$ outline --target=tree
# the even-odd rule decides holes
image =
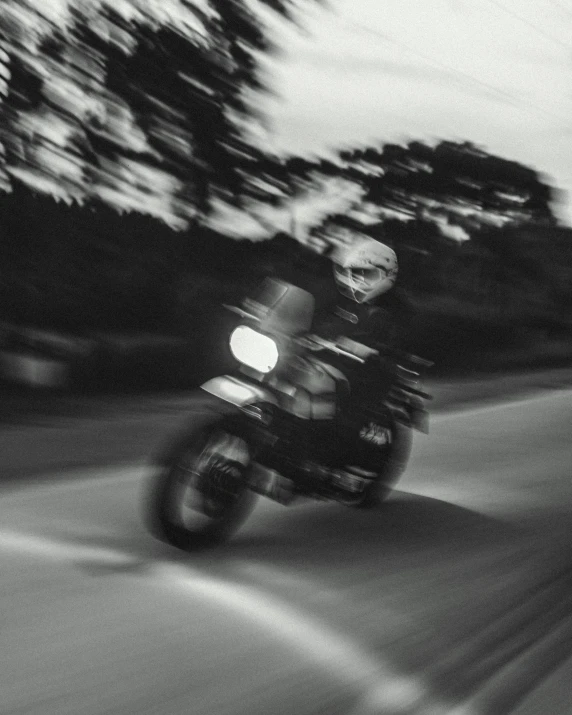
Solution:
[[[259,153],[248,126],[258,119],[255,94],[266,89],[260,68],[260,55],[274,50],[258,9],[267,8],[291,20],[304,0],[130,0],[117,4],[107,0],[90,3],[70,0],[62,15],[31,0],[6,0],[0,20],[2,76],[3,119],[0,128],[0,141],[4,149],[0,164],[4,176],[16,176],[34,188],[66,199],[83,201],[96,197],[118,208],[159,215],[180,228],[192,217],[208,214],[216,197],[231,201],[245,193],[253,175],[249,173]]]

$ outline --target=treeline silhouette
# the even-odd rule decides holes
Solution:
[[[83,205],[54,200],[51,196],[34,192],[20,182],[14,182],[12,193],[0,193],[0,292],[0,317],[3,321],[79,334],[96,331],[140,331],[178,334],[222,301],[236,297],[270,272],[285,275],[288,266],[300,261],[323,268],[329,263],[292,239],[256,243],[249,240],[236,241],[199,225],[177,232],[161,221],[135,212],[121,213],[101,202],[90,202]]]
[[[176,333],[187,332],[221,302],[236,299],[265,275],[276,274],[313,289],[330,275],[330,260],[282,233],[267,241],[234,240],[199,225],[177,232],[161,221],[135,212],[121,214],[102,203],[68,204],[35,192],[15,181],[12,193],[0,194],[1,268],[0,317],[5,321],[78,333],[107,330]],[[401,261],[400,284],[412,297],[437,310],[493,321],[526,324],[565,325],[572,306],[572,230],[556,226],[534,226],[480,229],[471,240],[460,243],[444,237],[433,222],[420,220],[405,222],[394,219],[372,227],[370,232],[382,231],[395,248]]]

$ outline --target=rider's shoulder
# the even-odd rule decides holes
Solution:
[[[395,288],[379,297],[372,307],[382,310],[390,310],[394,309],[401,312],[413,312],[413,305],[411,300],[405,292],[395,287]]]

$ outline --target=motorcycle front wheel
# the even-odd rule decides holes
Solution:
[[[254,507],[257,497],[246,485],[245,474],[250,462],[250,454],[248,444],[230,428],[224,418],[219,418],[209,425],[199,428],[192,434],[181,438],[154,462],[159,468],[152,477],[150,487],[146,496],[146,512],[148,528],[157,538],[183,550],[188,551],[213,546],[226,540],[241,526]]]

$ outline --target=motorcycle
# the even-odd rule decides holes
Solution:
[[[341,445],[347,445],[346,435],[351,427],[347,417],[352,393],[343,370],[328,363],[327,355],[334,355],[338,360],[363,363],[381,353],[349,339],[327,340],[310,332],[315,304],[312,294],[295,285],[276,279],[266,279],[257,296],[244,299],[240,306],[224,306],[241,318],[230,334],[230,349],[238,365],[235,373],[212,378],[200,387],[217,405],[207,422],[184,431],[156,458],[147,504],[148,524],[154,536],[184,550],[213,545],[231,537],[249,515],[260,495],[287,506],[300,499],[334,500],[348,506],[367,508],[384,502],[406,468],[412,444],[412,429],[428,433],[428,414],[424,402],[432,397],[421,389],[422,370],[433,364],[418,357],[386,348],[396,367],[390,390],[381,399],[370,426],[386,425],[380,434],[365,427],[360,434],[364,441],[382,439],[384,455],[374,472],[343,469]]]

